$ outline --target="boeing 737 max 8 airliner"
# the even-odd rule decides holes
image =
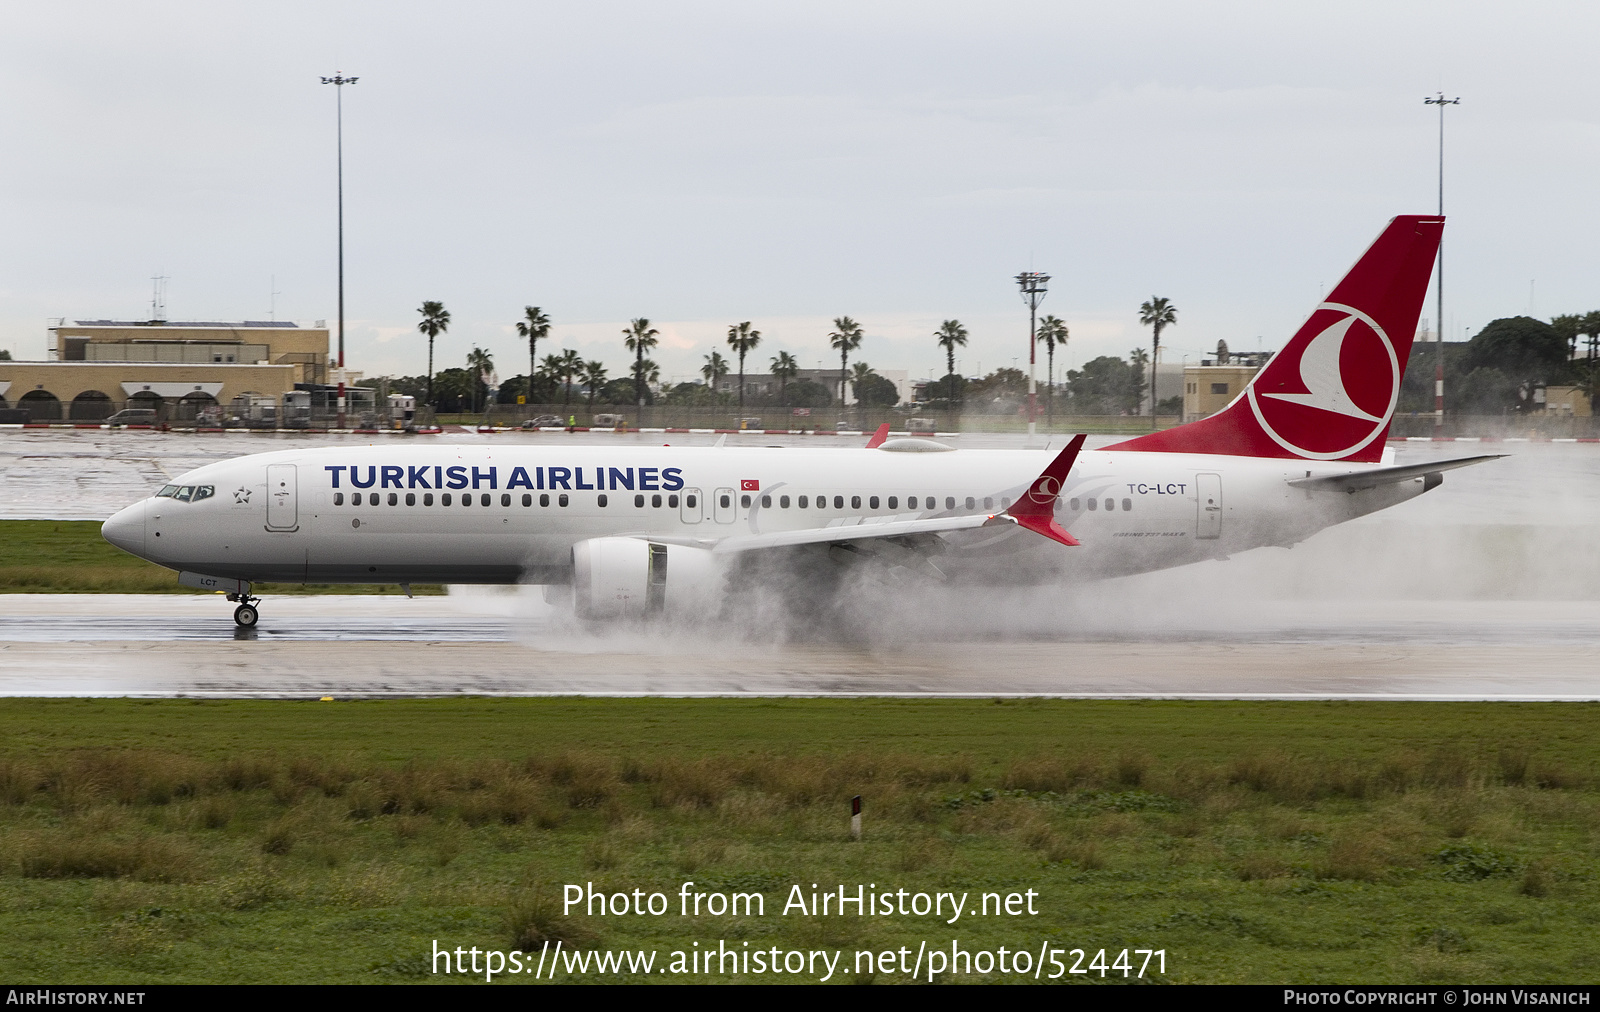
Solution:
[[[864,564],[901,579],[1020,581],[1105,577],[1178,566],[1262,546],[1294,544],[1331,525],[1398,504],[1440,484],[1442,471],[1492,458],[1481,456],[1406,466],[1387,464],[1383,450],[1444,221],[1436,216],[1405,216],[1394,219],[1279,353],[1223,411],[1202,420],[1086,452],[1077,436],[1061,452],[957,450],[926,438],[876,439],[867,449],[622,447],[587,445],[399,445],[294,449],[251,455],[195,469],[104,523],[104,538],[124,550],[179,572],[183,584],[226,591],[240,626],[254,626],[259,614],[251,583],[526,583],[569,585],[579,615],[601,619],[687,612],[714,616],[731,579],[826,573]]]

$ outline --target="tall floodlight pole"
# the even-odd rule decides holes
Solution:
[[[1442,427],[1444,414],[1443,379],[1444,352],[1443,345],[1443,243],[1441,234],[1436,272],[1437,288],[1436,312],[1437,316],[1435,330],[1437,343],[1435,397],[1435,422],[1436,430]],[[1436,97],[1425,98],[1425,104],[1438,106],[1439,114],[1438,199],[1438,215],[1443,218],[1444,138],[1444,110],[1446,106],[1459,104],[1461,98],[1445,99],[1441,91]]]
[[[1049,275],[1037,272],[1021,272],[1016,278],[1023,300],[1028,304],[1030,311],[1029,344],[1028,424],[1029,446],[1033,446],[1037,443],[1036,415],[1036,311],[1048,291]]]
[[[336,124],[338,231],[338,365],[342,371],[345,365],[344,302],[344,262],[342,196],[342,86],[357,84],[358,77],[345,77],[338,70],[333,77],[321,77],[321,83],[336,85]]]

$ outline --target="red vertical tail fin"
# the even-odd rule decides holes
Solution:
[[[1445,221],[1439,216],[1399,216],[1392,221],[1284,347],[1224,410],[1201,420],[1119,443],[1105,449],[1153,452],[1185,452],[1285,458],[1374,462],[1380,460]]]

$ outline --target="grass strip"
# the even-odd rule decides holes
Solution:
[[[200,594],[208,592],[178,586],[176,573],[119,550],[101,538],[99,521],[58,521],[0,520],[0,544],[6,547],[0,562],[0,593],[39,593]],[[332,585],[256,584],[258,592],[270,594],[403,594],[395,585]],[[420,595],[444,594],[442,585],[415,585],[412,593]]]
[[[1575,704],[1294,703],[906,700],[408,700],[332,702],[0,700],[0,927],[12,980],[462,982],[428,970],[430,943],[529,950],[559,939],[566,947],[682,951],[719,945],[859,951],[931,944],[1015,948],[1166,949],[1169,980],[1264,982],[1555,982],[1589,978],[1600,963],[1588,941],[1600,916],[1599,708]],[[1038,916],[826,918],[779,914],[793,884],[968,892],[1038,891]],[[589,882],[606,891],[659,891],[673,898],[673,916],[587,915],[560,909],[563,885]],[[683,882],[698,890],[763,894],[765,914],[675,916]],[[791,980],[712,973],[683,978],[602,975],[589,970],[564,980]],[[865,798],[865,838],[848,838],[848,798]],[[1019,980],[997,970],[949,980]]]

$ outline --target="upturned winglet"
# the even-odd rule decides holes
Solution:
[[[1027,491],[1014,504],[993,519],[999,520],[1003,518],[1067,546],[1079,546],[1079,542],[1055,521],[1054,512],[1057,497],[1084,443],[1085,435],[1080,433],[1073,438],[1063,450],[1030,485]]]

